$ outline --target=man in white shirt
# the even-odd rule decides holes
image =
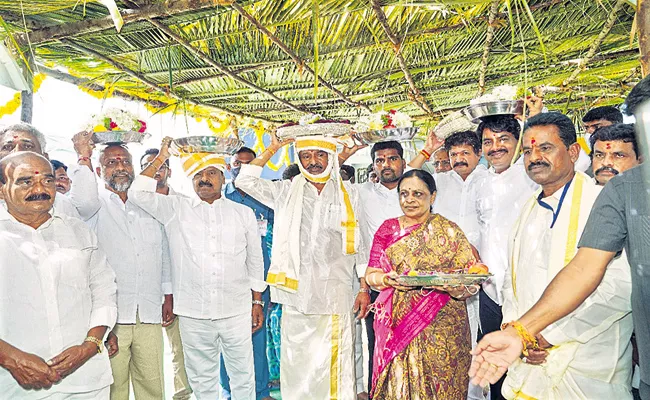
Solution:
[[[70,191],[71,185],[71,181],[67,174],[68,167],[63,163],[57,160],[50,160],[53,166],[55,173],[56,182],[56,186],[57,192],[64,195]]]
[[[189,400],[192,393],[188,380],[186,371],[179,325],[178,319],[174,318],[172,322],[164,328],[171,348],[172,356],[172,362],[174,373],[174,386],[175,392],[173,396],[173,400]],[[154,176],[157,183],[156,192],[163,195],[181,195],[168,185],[168,178],[171,177],[172,172],[169,165],[169,159],[158,169]],[[140,160],[141,170],[146,169],[159,153],[159,150],[155,148],[147,149]]]
[[[484,284],[479,295],[479,310],[482,334],[486,334],[500,329],[502,318],[501,306],[502,302],[501,291],[508,266],[508,241],[511,230],[520,213],[523,206],[539,186],[526,175],[522,159],[512,164],[520,134],[521,128],[519,121],[510,115],[484,117],[477,130],[482,146],[482,151],[490,165],[488,172],[478,183],[477,212],[480,229],[480,240],[478,248],[482,262],[486,264],[494,276]],[[497,384],[491,385],[491,399],[503,399],[501,392],[502,378]]]
[[[297,164],[302,172],[291,181],[272,182],[261,178],[262,169],[275,152],[291,141],[280,142],[274,134],[271,145],[259,156],[248,165],[243,165],[237,180],[237,187],[274,210],[275,218],[271,264],[267,279],[271,287],[271,301],[283,304],[281,343],[281,389],[283,399],[331,399],[351,400],[356,398],[354,358],[354,320],[353,305],[361,298],[353,292],[353,281],[358,279],[354,268],[361,245],[358,224],[358,193],[355,186],[341,180],[339,172],[336,143],[333,139],[320,136],[313,136],[296,139]],[[361,316],[366,314],[369,300],[364,292],[364,300],[359,312]]]
[[[173,321],[169,249],[162,225],[130,200],[128,191],[134,178],[134,171],[131,155],[124,144],[109,144],[100,151],[97,172],[104,182],[104,188],[96,189],[91,203],[95,211],[87,222],[97,235],[99,243],[116,273],[118,314],[116,326],[108,337],[114,381],[111,387],[111,400],[128,400],[132,384],[136,400],[142,398],[164,398],[163,343],[161,323],[168,324]],[[88,134],[85,144],[80,140],[75,141],[79,159],[86,162],[77,175],[79,181],[95,181],[90,160],[92,145]]]
[[[52,214],[51,210],[56,192],[54,172],[48,160],[34,152],[18,152],[0,160],[0,198],[6,201],[7,209],[0,207],[0,280],[3,284],[0,308],[0,399],[108,399],[112,378],[108,356],[102,345],[106,331],[114,325],[117,313],[115,276],[104,255],[98,248],[96,236],[78,219]]]
[[[451,171],[452,169],[448,151],[443,147],[434,152],[433,157],[433,164],[435,173],[438,174]]]
[[[225,160],[214,154],[190,154],[183,158],[183,168],[187,176],[191,177],[197,197],[190,198],[174,195],[167,196],[156,193],[155,173],[169,158],[170,138],[165,138],[159,154],[133,183],[130,193],[132,200],[164,225],[169,241],[172,259],[172,282],[174,297],[174,313],[178,315],[188,378],[193,391],[198,400],[219,398],[219,356],[222,351],[230,380],[232,399],[237,400],[255,400],[255,384],[252,343],[252,332],[261,329],[264,316],[262,294],[266,287],[263,278],[263,259],[257,221],[251,209],[222,197],[221,189],[224,182]]]
[[[445,141],[445,147],[448,152],[453,171],[434,175],[438,192],[434,205],[433,211],[456,223],[461,229],[475,250],[479,246],[480,232],[476,207],[479,189],[478,183],[488,174],[487,168],[479,163],[481,156],[481,144],[475,131],[462,131],[449,136]],[[472,346],[476,344],[479,327],[479,296],[472,296],[467,301],[468,316],[470,324]],[[477,386],[470,384],[468,399],[483,399],[483,389]]]
[[[503,290],[503,321],[508,324],[517,320],[537,302],[553,279],[576,254],[578,242],[600,189],[587,175],[573,170],[581,148],[576,142],[575,128],[570,118],[558,113],[545,113],[528,119],[522,143],[527,174],[541,187],[524,206],[521,214],[514,227],[508,258],[511,262],[505,280]],[[550,399],[631,399],[630,384],[632,367],[630,338],[632,333],[631,296],[631,273],[626,257],[620,256],[613,260],[595,293],[579,308],[537,335],[526,356],[512,365],[503,384],[502,393],[508,399],[527,398]]]
[[[44,135],[32,125],[24,123],[11,125],[1,130],[0,131],[0,159],[13,152],[22,151],[31,151],[49,158],[45,152],[46,146],[46,140]],[[86,218],[94,211],[87,206],[91,203],[88,193],[92,193],[94,187],[86,185],[82,182],[76,182],[66,196],[60,195],[55,197],[53,209],[52,213],[78,218]],[[73,179],[76,170],[72,165],[68,174]],[[79,134],[76,136],[83,136],[83,134]]]

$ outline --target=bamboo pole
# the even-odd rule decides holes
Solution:
[[[429,115],[433,115],[433,111],[427,103],[416,85],[412,75],[401,52],[402,48],[402,42],[393,32],[384,13],[378,0],[371,0],[371,6],[378,20],[382,26],[386,35],[392,43],[396,58],[400,67],[404,74],[410,89],[410,94],[409,99]]]
[[[644,77],[650,73],[650,0],[637,0],[637,13],[636,17],[639,40],[640,61],[641,65],[642,75]]]
[[[25,69],[25,78],[28,85],[28,89],[21,92],[21,120],[22,122],[31,124],[33,117],[33,100],[34,78],[34,62],[33,57],[31,52],[26,54],[26,60],[28,64]]]
[[[315,71],[308,65],[292,50],[276,36],[265,27],[255,18],[251,15],[234,0],[232,7],[256,27],[274,43],[286,54],[290,57],[299,69],[305,71],[318,79],[318,82],[330,90],[348,104],[357,107],[362,107],[369,111],[371,111],[367,105],[352,100],[331,84],[320,76],[316,76]]]
[[[615,23],[618,16],[618,13],[627,2],[627,0],[618,0],[609,14],[608,18],[600,33],[596,39],[591,45],[589,50],[578,66],[568,78],[562,82],[563,89],[576,79],[579,74],[583,71],[593,58],[606,37],[610,32]]]
[[[479,96],[485,94],[485,80],[488,64],[488,60],[495,33],[495,21],[500,3],[500,0],[492,0],[489,12],[486,36],[479,74],[478,91]]]

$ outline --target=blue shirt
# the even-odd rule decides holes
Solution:
[[[272,232],[272,228],[274,220],[274,214],[273,210],[250,196],[249,195],[240,193],[232,182],[230,182],[225,186],[224,193],[227,199],[246,206],[252,209],[258,222],[264,220],[268,221],[268,232]],[[265,280],[270,266],[270,242],[272,236],[267,233],[266,235],[261,237],[262,250],[264,261],[264,270]]]

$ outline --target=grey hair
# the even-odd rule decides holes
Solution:
[[[46,150],[46,146],[47,142],[44,134],[37,129],[33,125],[26,123],[17,123],[4,128],[0,132],[0,138],[4,136],[8,132],[25,132],[35,137],[39,143],[43,152],[47,151]]]

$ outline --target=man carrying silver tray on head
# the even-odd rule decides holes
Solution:
[[[192,178],[194,189],[198,197],[167,196],[156,193],[155,173],[170,156],[170,138],[165,138],[159,154],[133,183],[131,190],[133,201],[165,226],[169,241],[172,263],[172,285],[174,296],[174,313],[178,315],[185,356],[186,371],[193,391],[198,400],[219,398],[219,355],[222,351],[230,380],[232,399],[237,400],[252,400],[256,399],[252,338],[252,333],[260,329],[264,318],[262,294],[266,287],[263,280],[263,259],[257,221],[251,209],[222,197],[221,189],[224,182],[225,160],[219,154],[195,153],[181,155],[182,166],[187,176]]]
[[[290,143],[292,139],[281,141],[274,135],[271,145],[258,157],[247,165],[243,165],[237,180],[237,187],[275,210],[274,242],[270,268],[267,280],[271,287],[271,301],[283,304],[281,371],[281,388],[283,400],[306,399],[323,400],[333,398],[344,400],[355,400],[354,331],[354,303],[353,280],[358,278],[355,273],[355,264],[362,244],[359,229],[358,193],[355,187],[340,178],[335,138],[308,133],[327,131],[327,123],[289,127],[307,136],[296,135],[295,143],[301,174],[290,181],[271,182],[260,178],[263,167],[279,148]],[[369,300],[361,306],[360,314],[365,315]]]

